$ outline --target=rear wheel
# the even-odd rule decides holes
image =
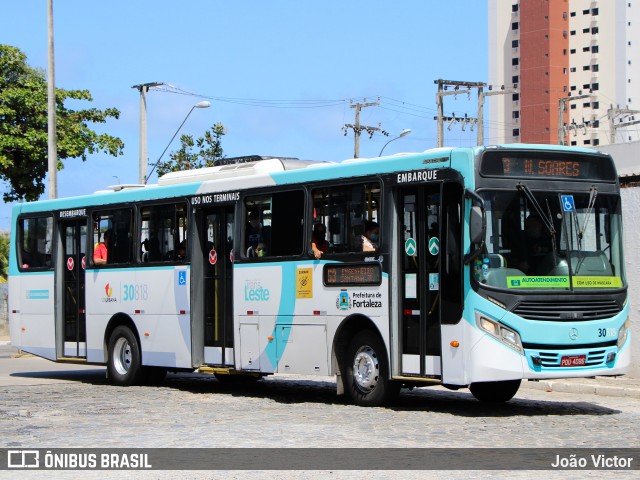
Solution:
[[[474,397],[481,402],[487,402],[496,403],[505,402],[511,399],[517,392],[521,383],[521,380],[511,380],[509,381],[483,382],[472,383],[469,388]]]
[[[108,361],[107,368],[110,381],[116,385],[129,386],[138,383],[142,368],[140,351],[137,339],[129,327],[123,326],[118,326],[112,333],[109,341],[108,352]]]
[[[346,390],[355,404],[362,406],[381,406],[390,403],[399,393],[400,385],[389,379],[389,371],[385,348],[378,335],[371,331],[367,330],[357,333],[349,344],[345,361],[345,376]]]

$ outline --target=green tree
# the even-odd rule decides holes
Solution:
[[[6,282],[8,275],[9,246],[10,243],[8,235],[0,234],[0,283]]]
[[[223,150],[221,144],[221,137],[226,134],[225,126],[221,123],[216,123],[201,137],[194,141],[192,135],[182,135],[180,139],[181,147],[178,151],[170,153],[170,159],[165,162],[159,162],[156,168],[159,176],[175,171],[180,171],[213,166],[223,158]]]
[[[5,201],[38,199],[44,192],[44,179],[48,170],[48,150],[47,81],[43,70],[31,68],[26,61],[26,55],[15,47],[0,44],[0,179],[7,184],[9,190],[2,193]],[[56,115],[58,170],[63,168],[62,160],[79,157],[85,162],[87,155],[102,151],[114,156],[122,155],[124,144],[120,139],[106,134],[98,134],[89,128],[88,123],[105,123],[109,117],[118,118],[120,113],[116,108],[75,110],[65,107],[64,102],[68,99],[93,101],[89,90],[74,90],[56,89]]]

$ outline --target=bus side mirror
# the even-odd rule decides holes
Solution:
[[[472,244],[476,244],[481,243],[484,237],[486,225],[485,224],[485,218],[482,211],[481,207],[477,206],[473,206],[471,207],[469,223],[470,240]]]
[[[465,255],[464,262],[466,265],[482,254],[485,249],[486,223],[486,212],[483,199],[473,191],[467,189],[464,195],[468,198],[475,204],[471,206],[469,220],[469,232],[472,249],[468,254]]]

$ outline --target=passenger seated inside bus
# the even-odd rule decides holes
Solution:
[[[113,239],[114,237],[113,230],[109,229],[103,233],[103,241],[98,243],[94,248],[93,260],[95,265],[103,265],[108,263],[109,248],[111,248],[113,244]]]
[[[329,243],[326,239],[326,228],[324,224],[320,223],[316,223],[313,228],[311,245],[314,256],[316,259],[320,259],[322,257],[323,253],[327,253],[329,250]]]
[[[365,224],[365,230],[361,238],[362,251],[375,251],[378,249],[379,235],[379,227],[376,222],[366,221]]]

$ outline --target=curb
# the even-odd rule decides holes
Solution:
[[[549,380],[529,381],[523,382],[521,388],[529,389],[542,390],[549,392],[558,392],[578,394],[586,394],[603,396],[640,398],[640,381],[628,380],[619,380],[620,384],[612,386],[611,381],[594,379],[593,380],[577,379],[572,380]]]

